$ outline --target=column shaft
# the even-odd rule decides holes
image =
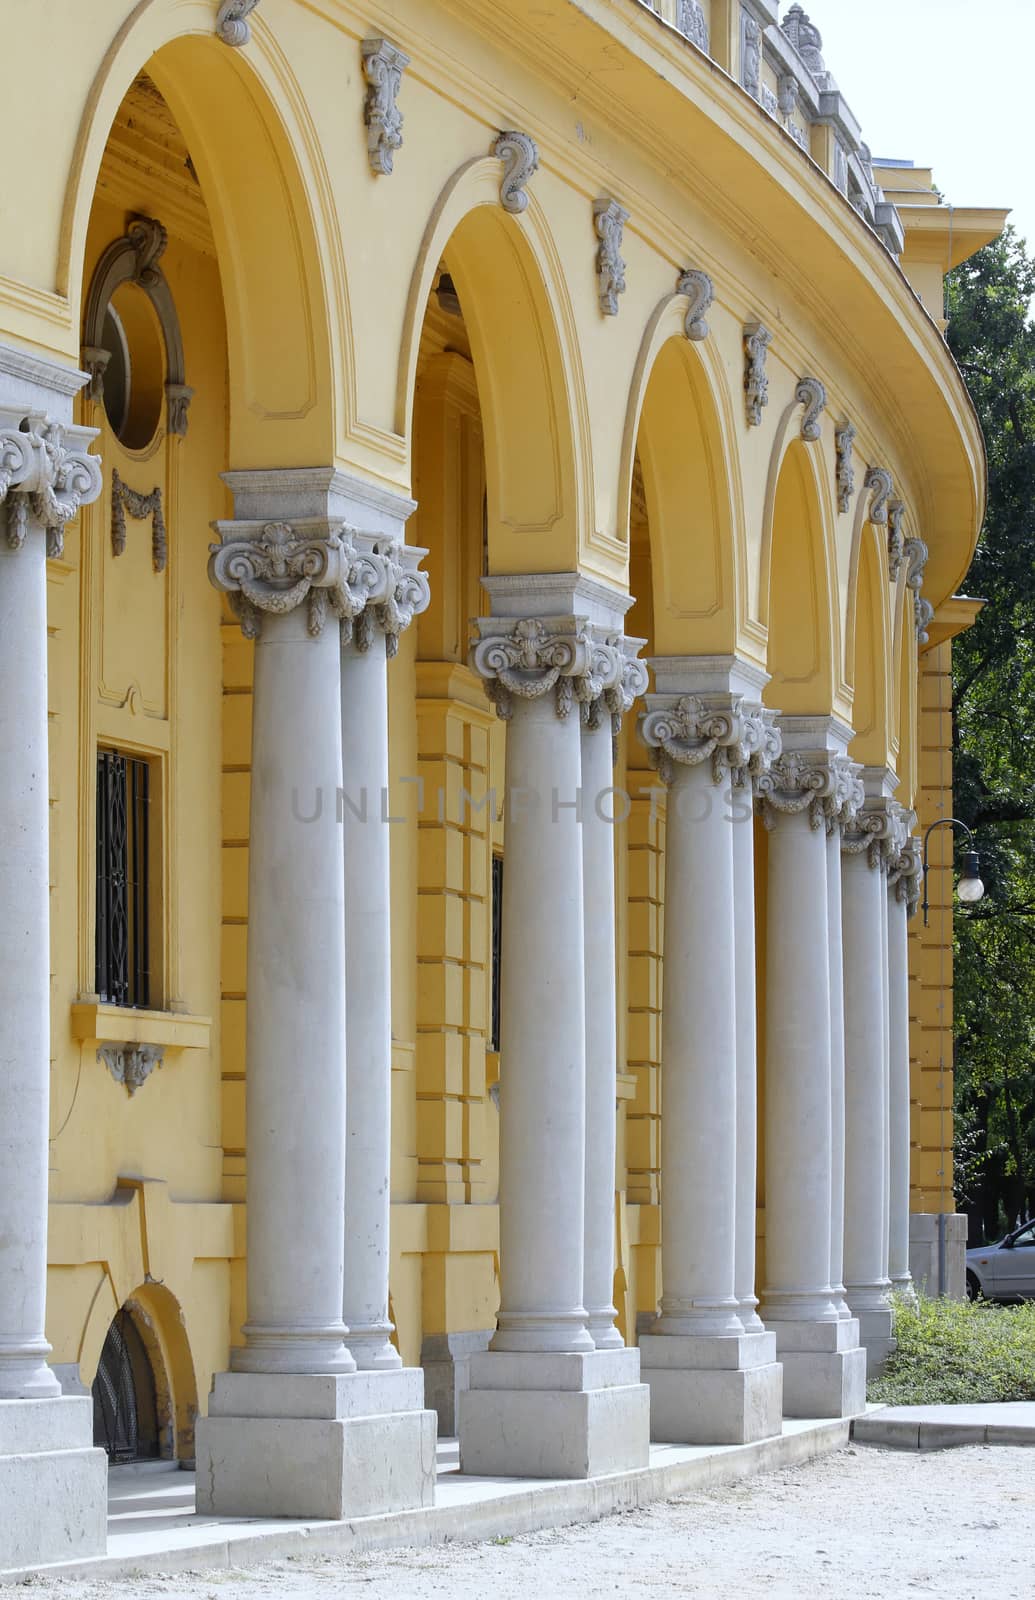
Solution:
[[[349,1348],[360,1371],[401,1367],[401,1357],[391,1342],[392,1325],[389,1318],[389,1237],[391,1190],[391,979],[390,832],[386,819],[389,770],[386,634],[376,627],[361,643],[352,637],[341,649],[346,1008],[347,1075],[345,1183],[344,1312]]]
[[[617,1048],[616,1025],[615,886],[613,796],[607,794],[613,782],[611,718],[605,711],[595,716],[596,727],[583,726],[581,737],[583,820],[582,827],[585,946],[586,1105],[584,1297],[590,1333],[597,1349],[622,1347],[622,1339],[616,1327],[613,1299],[615,1227]]]
[[[592,1349],[583,1297],[585,1153],[585,971],[582,840],[576,805],[581,782],[580,725],[577,713],[560,716],[550,693],[535,699],[515,698],[507,731],[506,775],[508,803],[505,839],[507,878],[502,930],[500,1192],[502,1299],[493,1351],[580,1351]]]
[[[891,1153],[890,1149],[891,1127],[890,1053],[891,1047],[889,948],[889,903],[887,890],[888,878],[886,862],[882,860],[881,929],[882,1046],[881,1061],[882,1066],[883,1140],[883,1179],[881,1189],[882,1215],[882,1273],[889,1281],[891,1184]]]
[[[846,1153],[845,1166],[846,1191],[844,1273],[848,1300],[854,1315],[887,1313],[889,1286],[885,1270],[884,1241],[884,1186],[885,1158],[884,983],[883,902],[886,897],[882,870],[869,862],[869,851],[844,855],[842,876],[845,979]]]
[[[755,1289],[756,1263],[757,1154],[757,1061],[754,813],[750,784],[731,793],[733,821],[736,1056],[737,1065],[736,1154],[735,1292],[741,1320],[747,1332],[763,1332]]]
[[[766,1004],[766,1242],[767,1284],[764,1311],[766,1323],[837,1321],[830,1283],[831,1235],[831,1124],[830,1013],[825,830],[804,810],[778,817],[769,838]]]
[[[342,1313],[345,1176],[345,965],[342,834],[334,803],[342,771],[340,670],[337,629],[332,626],[311,638],[304,606],[283,615],[266,615],[255,649],[252,750],[247,985],[248,1261],[246,1346],[234,1352],[233,1366],[242,1372],[348,1372],[355,1366],[344,1345]]]
[[[912,1287],[909,1258],[910,1172],[910,1088],[908,907],[893,888],[889,895],[890,1090],[890,1243],[889,1274],[893,1287],[907,1293]]]
[[[710,761],[694,766],[677,766],[670,786],[666,814],[665,910],[662,1051],[662,1301],[657,1333],[722,1335],[743,1332],[734,1291],[736,1198],[737,1110],[733,832],[728,810],[728,791],[714,784]]]
[[[4,958],[0,965],[0,1344],[0,1399],[57,1396],[61,1388],[46,1362],[50,1349],[44,1334],[47,1246],[50,1025],[49,861],[46,574],[43,530],[30,531],[23,549],[13,549],[0,537],[0,798],[0,922],[4,929]]]
[[[835,1303],[842,1318],[848,1319],[851,1314],[845,1295],[843,1276],[845,1209],[845,1049],[841,834],[839,820],[835,819],[828,825],[827,844],[828,953],[829,961],[831,1032],[831,1249],[830,1276]]]

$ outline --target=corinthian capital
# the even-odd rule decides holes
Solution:
[[[679,767],[695,767],[709,760],[713,782],[719,784],[729,781],[736,787],[746,782],[748,775],[765,768],[778,748],[779,734],[770,715],[737,695],[711,694],[707,695],[649,696],[649,710],[640,718],[639,733],[662,780],[671,784]]]
[[[221,540],[210,546],[209,577],[215,587],[225,592],[247,638],[259,637],[264,615],[284,615],[305,604],[308,612],[307,627],[312,638],[321,635],[329,607],[338,617],[348,616],[351,602],[347,584],[350,552],[343,539],[341,526],[320,518],[288,522],[251,523],[239,521],[215,524]]]
[[[888,890],[894,893],[898,901],[906,905],[908,916],[914,915],[920,905],[923,870],[921,842],[911,832],[917,821],[915,812],[900,808],[904,836],[895,854],[889,862]]]
[[[839,778],[839,758],[831,752],[822,751],[812,752],[793,751],[783,753],[774,761],[769,771],[760,776],[756,785],[764,822],[768,829],[773,829],[781,815],[795,815],[807,811],[810,825],[815,832],[826,827],[828,812],[832,805],[836,806]]]
[[[25,414],[19,410],[0,408],[0,503],[5,505],[6,536],[9,548],[20,549],[25,542],[31,516],[46,530],[46,555],[55,558],[62,554],[65,527],[78,513],[82,506],[98,499],[102,485],[100,458],[87,452],[87,446],[98,430],[59,424],[40,412]]]
[[[845,855],[865,854],[872,869],[890,869],[891,864],[896,861],[906,841],[907,830],[903,808],[894,801],[883,796],[870,796],[842,832],[842,850]]]
[[[431,601],[428,576],[417,568],[425,550],[395,541],[365,535],[350,531],[351,545],[340,618],[342,644],[354,643],[361,652],[368,650],[376,631],[384,632],[388,659],[397,655],[400,637],[416,616],[424,612]]]
[[[558,717],[567,717],[576,701],[590,705],[617,684],[621,671],[621,651],[594,639],[584,617],[546,618],[533,617],[516,620],[497,618],[479,619],[480,638],[474,643],[470,656],[471,669],[484,679],[486,692],[502,721],[511,719],[515,699],[534,700],[553,694]]]

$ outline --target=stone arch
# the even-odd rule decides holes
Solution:
[[[763,532],[759,596],[760,620],[767,630],[767,667],[772,678],[765,692],[766,702],[783,712],[796,715],[830,715],[840,692],[840,611],[831,533],[833,516],[822,478],[820,449],[799,439],[786,443],[788,414],[778,433],[771,466]]]
[[[745,531],[733,405],[719,355],[711,339],[689,341],[686,335],[687,298],[676,294],[661,302],[645,332],[630,394],[620,468],[619,501],[619,538],[629,546],[636,467],[641,473],[649,527],[654,632],[651,647],[657,654],[716,654],[736,651],[747,610]]]
[[[142,69],[154,81],[187,141],[215,235],[228,327],[231,403],[230,466],[293,466],[333,460],[339,435],[349,432],[356,410],[343,249],[319,142],[297,83],[268,26],[256,17],[248,50],[229,49],[215,34],[211,0],[143,0],[116,34],[97,73],[83,115],[67,189],[59,248],[58,289],[70,298],[74,324],[80,325],[87,227],[104,150],[119,104]]]
[[[160,1436],[160,1453],[164,1459],[191,1460],[194,1455],[194,1427],[198,1412],[198,1387],[182,1306],[166,1285],[146,1280],[121,1299],[110,1276],[106,1274],[90,1310],[79,1351],[79,1366],[82,1382],[88,1387],[93,1383],[108,1329],[114,1317],[123,1309],[128,1310],[143,1341],[154,1376]]]
[[[488,568],[496,573],[573,571],[588,530],[592,493],[588,411],[575,326],[559,255],[532,181],[526,210],[514,216],[500,206],[501,162],[484,157],[461,167],[441,194],[429,220],[412,277],[404,326],[396,401],[396,429],[411,443],[416,370],[425,310],[441,261],[446,263],[460,299],[469,334],[485,434]]]

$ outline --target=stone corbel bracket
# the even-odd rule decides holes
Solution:
[[[500,133],[492,147],[492,154],[504,164],[504,175],[501,183],[500,200],[504,210],[513,215],[519,215],[527,209],[529,198],[525,188],[538,169],[539,155],[535,142],[528,134],[515,130],[505,130]]]
[[[868,513],[868,521],[877,526],[886,526],[888,522],[888,502],[894,488],[891,473],[885,468],[878,466],[870,466],[864,480],[864,490],[872,492]]]
[[[747,420],[749,426],[761,426],[763,409],[768,403],[768,380],[766,369],[768,351],[772,341],[772,334],[762,323],[757,321],[746,324],[743,331],[745,355],[745,378],[744,383]]]
[[[156,1068],[163,1064],[165,1046],[128,1042],[123,1044],[105,1044],[97,1050],[97,1060],[106,1066],[115,1082],[124,1085],[131,1099]]]
[[[706,340],[710,332],[706,315],[714,300],[714,286],[711,277],[700,269],[687,269],[680,274],[677,282],[676,293],[687,297],[688,303],[685,321],[686,337],[694,343]]]
[[[246,19],[258,4],[260,0],[223,0],[218,9],[215,25],[217,36],[229,46],[236,48],[246,45],[250,39],[250,27]]]
[[[853,459],[856,430],[850,422],[845,421],[835,429],[836,469],[836,482],[839,512],[844,514],[849,511],[855,484],[855,477]]]
[[[625,224],[629,219],[629,213],[612,198],[601,198],[593,203],[594,228],[599,241],[596,258],[599,303],[602,315],[618,316],[619,296],[626,291],[625,264],[621,252]]]
[[[801,425],[801,437],[803,441],[810,443],[818,442],[822,435],[820,416],[826,405],[827,397],[825,387],[820,380],[810,376],[805,376],[800,379],[795,392],[796,403],[805,407]]]
[[[187,433],[188,409],[193,390],[186,384],[181,331],[173,297],[159,264],[168,242],[165,227],[154,218],[138,217],[131,222],[124,236],[112,242],[104,251],[95,270],[87,297],[81,364],[91,377],[86,393],[93,402],[103,401],[104,373],[112,353],[103,345],[105,318],[113,295],[123,283],[134,282],[149,298],[161,325],[166,357],[166,427],[169,434],[181,436]]]
[[[934,609],[930,601],[921,595],[926,565],[929,558],[928,545],[921,538],[911,538],[904,541],[903,558],[906,564],[906,586],[914,593],[914,610],[918,644],[928,643],[927,629],[934,615]]]
[[[394,153],[402,147],[403,116],[396,104],[403,73],[409,64],[409,57],[384,37],[367,38],[361,42],[363,68],[367,89],[364,111],[370,169],[375,176],[392,174]]]
[[[168,550],[166,529],[163,518],[161,488],[156,486],[148,496],[135,491],[123,482],[117,468],[113,468],[111,499],[111,541],[113,558],[121,556],[125,551],[127,539],[126,514],[136,520],[152,519],[152,565],[154,573],[159,574],[166,570]]]
[[[891,583],[897,583],[905,552],[904,536],[902,525],[905,509],[903,502],[897,499],[888,501],[888,549],[889,579]]]
[[[41,411],[24,414],[20,408],[0,407],[0,504],[5,505],[6,538],[9,549],[18,550],[25,544],[31,516],[45,528],[47,557],[56,559],[62,555],[65,528],[83,506],[97,499],[103,486],[100,458],[87,452],[87,445],[96,437],[97,429],[57,424]]]

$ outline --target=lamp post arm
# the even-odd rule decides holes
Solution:
[[[923,836],[922,851],[923,902],[922,907],[925,928],[929,924],[928,875],[929,865],[929,839],[931,834],[939,828],[948,827],[962,830],[972,843],[974,838],[973,830],[959,819],[949,817],[938,819],[928,826]]]

